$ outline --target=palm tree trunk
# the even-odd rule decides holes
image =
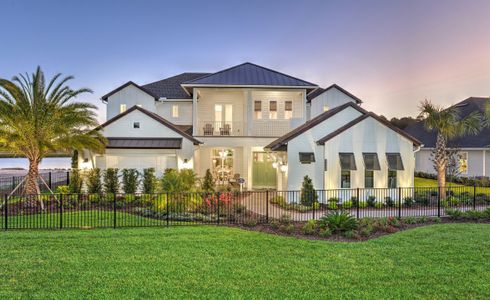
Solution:
[[[447,158],[446,140],[444,136],[438,133],[437,137],[434,161],[437,173],[438,185],[441,199],[446,199],[446,171],[448,156]]]
[[[29,170],[27,176],[25,192],[28,195],[36,195],[40,193],[39,184],[38,186],[39,166],[39,161],[36,159],[29,159]]]

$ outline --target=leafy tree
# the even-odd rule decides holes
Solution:
[[[439,187],[446,187],[446,171],[450,158],[451,153],[448,149],[447,144],[449,140],[466,135],[477,134],[482,127],[481,116],[478,112],[474,112],[463,118],[460,117],[458,108],[454,106],[446,109],[433,105],[430,101],[426,100],[421,103],[419,117],[423,118],[425,126],[428,130],[436,132],[437,135],[435,148],[432,153],[432,159],[437,175]],[[441,189],[441,197],[445,199],[445,189]]]
[[[102,191],[101,172],[99,168],[93,168],[88,171],[86,185],[87,183],[87,192],[91,194],[98,194],[102,193]]]
[[[78,150],[75,149],[73,152],[71,159],[71,168],[73,169],[77,169],[78,167]]]
[[[109,193],[113,194],[118,193],[119,189],[119,180],[118,169],[116,168],[109,168],[104,171],[104,189],[105,193]]]
[[[153,168],[143,169],[143,192],[147,194],[151,194],[155,192],[156,178],[155,173],[155,169]]]
[[[33,74],[21,74],[12,78],[12,80],[0,79],[0,148],[12,154],[28,158],[29,166],[24,192],[28,194],[36,194],[40,193],[38,182],[39,164],[47,154],[57,151],[68,151],[86,149],[103,152],[105,140],[100,133],[92,129],[98,125],[95,112],[96,106],[88,103],[72,102],[77,96],[92,91],[85,88],[74,90],[65,84],[74,77],[69,76],[59,80],[61,74],[56,75],[47,83],[44,74],[39,66]]]
[[[83,184],[83,179],[80,173],[80,170],[76,168],[73,168],[71,171],[70,177],[69,186],[70,193],[78,194],[81,193]]]
[[[139,174],[137,170],[135,169],[123,169],[122,172],[122,180],[124,193],[129,194],[134,194],[136,191],[138,187],[139,181]]]
[[[207,169],[205,175],[204,180],[203,178],[202,188],[204,192],[211,193],[215,191],[215,185],[213,177],[211,172],[210,169]]]
[[[180,176],[179,175],[178,171],[174,169],[166,169],[162,178],[161,181],[162,191],[171,193],[176,192],[183,191],[184,187],[184,185]]]
[[[307,174],[304,178],[302,185],[300,197],[300,201],[302,205],[308,206],[312,206],[313,204],[317,202],[318,197],[315,191],[313,185],[312,180]]]

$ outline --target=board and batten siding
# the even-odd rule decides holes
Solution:
[[[136,105],[141,105],[141,107],[147,110],[152,112],[156,112],[155,99],[151,96],[146,93],[133,85],[129,85],[107,98],[107,118],[108,120],[114,117],[120,113],[120,105],[125,104],[127,110]]]
[[[165,100],[162,102],[157,102],[156,109],[157,113],[165,119],[177,125],[192,125],[192,101],[179,101]],[[178,105],[178,117],[174,118],[172,115],[173,105]]]
[[[462,148],[458,151],[462,152],[466,152],[468,155],[468,172],[465,174],[458,174],[461,176],[473,177],[478,176],[490,176],[490,150],[476,149],[468,149]],[[432,148],[423,148],[418,152],[416,154],[416,171],[428,173],[432,174],[436,174],[431,157]]]
[[[334,87],[319,95],[311,100],[310,105],[310,119],[311,119],[323,113],[324,111],[324,107],[326,106],[331,109],[349,102],[356,102],[355,100],[346,94]]]

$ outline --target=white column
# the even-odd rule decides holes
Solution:
[[[483,169],[482,176],[486,176],[486,170],[487,166],[486,157],[486,150],[483,150]]]
[[[198,134],[198,129],[199,131],[197,119],[198,121],[197,114],[197,89],[195,88],[193,88],[193,106],[192,110],[193,126],[193,134],[194,136]]]

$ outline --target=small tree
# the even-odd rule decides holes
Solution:
[[[307,206],[311,206],[315,203],[316,203],[318,198],[317,193],[316,195],[313,185],[312,180],[307,174],[304,178],[302,185],[300,199],[301,204]]]
[[[81,193],[83,184],[83,179],[80,174],[80,170],[76,168],[75,168],[71,170],[69,186],[70,193],[78,194]]]
[[[202,188],[204,192],[211,193],[215,191],[215,185],[213,177],[211,172],[210,169],[207,169],[205,175],[204,180],[203,178]]]
[[[74,150],[73,153],[71,160],[71,168],[73,169],[77,169],[78,167],[78,150]]]
[[[176,192],[180,192],[184,190],[184,185],[182,181],[182,179],[179,175],[178,171],[174,169],[166,169],[164,174],[161,180],[161,186],[163,191],[171,193]]]
[[[118,193],[119,189],[119,182],[118,169],[116,168],[109,168],[105,170],[104,175],[104,189],[105,193],[109,193],[113,194]]]
[[[135,169],[123,169],[122,172],[122,177],[123,177],[122,181],[123,185],[123,189],[126,194],[133,194],[137,191],[139,180],[138,182],[139,176],[139,172]]]
[[[153,168],[143,169],[143,193],[150,194],[154,193],[155,192],[156,178],[155,173],[155,169]]]
[[[98,194],[102,193],[102,191],[101,172],[99,168],[93,168],[88,172],[87,177],[87,189],[88,193],[93,194]]]

